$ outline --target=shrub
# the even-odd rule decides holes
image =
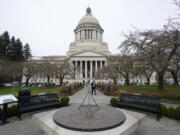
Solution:
[[[179,106],[175,108],[173,107],[167,108],[165,105],[161,104],[161,114],[164,116],[168,116],[166,117],[172,118],[176,120],[179,120],[180,122],[180,106]]]
[[[117,86],[115,85],[110,85],[110,91],[113,92],[118,90]]]
[[[117,98],[111,98],[110,103],[111,106],[116,107],[117,107],[117,103],[119,102]]]
[[[18,112],[17,107],[17,105],[14,105],[9,108],[8,109],[8,116],[7,114],[8,117],[12,116],[17,115],[17,110]]]
[[[114,91],[114,93],[113,91],[111,95],[114,96],[120,96],[121,92],[119,91]]]
[[[167,116],[167,114],[168,114],[166,105],[162,104],[161,105],[161,113],[163,116]]]
[[[106,95],[112,95],[112,93],[118,91],[118,89],[116,85],[108,84],[99,84],[101,83],[97,84],[97,88]]]
[[[157,94],[152,95],[158,97],[159,97],[159,98],[171,100],[180,101],[180,95],[169,95]]]
[[[180,122],[180,107],[179,105],[176,109],[176,116],[177,120],[179,120]]]
[[[17,115],[17,105],[12,105],[14,106],[8,107],[7,112],[7,117],[9,117]],[[2,109],[0,107],[0,120],[2,117]]]
[[[68,106],[69,104],[69,97],[65,96],[63,96],[61,100],[63,106]]]

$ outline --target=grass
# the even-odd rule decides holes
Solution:
[[[118,86],[118,89],[121,90],[157,90],[157,85],[144,85],[140,86]],[[171,92],[180,92],[180,86],[170,86],[166,85],[165,87],[164,85],[164,90]]]
[[[18,95],[18,91],[22,89],[22,88],[26,88],[30,89],[32,94],[34,93],[49,92],[57,92],[61,87],[60,86],[46,87],[34,87],[36,86],[30,87],[18,86],[14,88],[14,91],[15,95]],[[12,94],[13,92],[13,88],[11,87],[7,88],[0,88],[0,95],[7,94]]]

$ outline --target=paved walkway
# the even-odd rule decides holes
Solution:
[[[180,135],[180,122],[164,117],[159,121],[156,120],[156,115],[152,114],[146,113],[147,116],[146,116],[140,124],[140,125],[135,133],[135,135]],[[45,134],[32,120],[32,114],[35,113],[39,113],[40,111],[36,112],[24,114],[23,113],[22,120],[23,121],[19,121],[16,117],[9,118],[10,123],[7,124],[3,126],[0,126],[0,135],[45,135]],[[70,103],[73,104],[81,104],[86,95],[89,89],[85,88],[83,89],[72,96],[70,96]],[[95,95],[93,96],[97,103],[100,104],[109,104],[109,101],[111,98],[112,97],[104,96],[101,92],[97,91],[97,95]],[[84,103],[87,104],[87,101]],[[140,112],[143,113],[145,112]]]
[[[76,93],[72,96],[70,96],[70,104],[81,104],[85,98],[88,93],[88,88],[86,87]],[[92,96],[95,100],[97,104],[109,104],[110,102],[111,97],[109,96],[102,95],[104,94],[102,93],[101,92],[96,90],[96,95],[92,95]],[[84,103],[87,104],[88,102],[88,97],[87,97]],[[90,97],[90,102],[93,103],[92,97],[91,99]]]

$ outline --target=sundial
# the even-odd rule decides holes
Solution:
[[[70,130],[85,131],[98,131],[110,129],[118,126],[122,124],[125,120],[125,116],[123,112],[122,112],[118,109],[105,105],[103,105],[99,106],[96,102],[92,95],[91,96],[91,92],[90,77],[88,80],[88,86],[86,87],[88,90],[88,91],[85,97],[80,105],[71,105],[68,107],[64,107],[60,109],[54,114],[53,119],[56,124],[65,128],[72,129]],[[88,104],[86,105],[84,104],[86,100],[88,100]],[[92,98],[93,104],[91,104],[91,100]]]

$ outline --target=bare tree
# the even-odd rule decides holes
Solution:
[[[74,75],[73,69],[70,64],[69,64],[67,60],[65,60],[61,63],[56,62],[56,77],[59,78],[59,82],[60,86],[62,86],[64,78],[65,78],[65,76],[72,78]]]
[[[180,9],[180,0],[174,0],[174,4]]]
[[[24,63],[23,74],[26,78],[26,80],[25,85],[28,86],[29,82],[29,81],[33,75],[34,76],[36,74],[38,74],[38,70],[37,65],[38,65],[35,60],[30,60]]]
[[[7,64],[4,60],[0,59],[0,85],[7,81],[6,70],[6,68],[5,68]]]
[[[130,78],[136,76],[137,74],[137,70],[134,69],[135,62],[135,58],[133,56],[123,55],[124,56],[119,56],[117,57],[118,67],[118,73],[120,73],[120,74],[125,80],[125,85],[130,85]]]
[[[23,63],[21,62],[13,62],[2,60],[0,60],[0,84],[9,82],[13,82],[18,81],[20,82],[22,78],[23,70]]]
[[[121,44],[119,48],[123,50],[123,52],[129,53],[133,53],[138,57],[142,57],[140,58],[144,60],[143,61],[148,63],[156,73],[158,78],[158,89],[163,89],[163,77],[165,72],[166,72],[172,58],[176,52],[180,45],[180,33],[176,26],[172,26],[170,22],[168,22],[168,23],[163,29],[159,30],[150,30],[142,32],[136,31],[133,34],[131,31],[129,35],[124,35],[127,39]]]
[[[168,69],[169,72],[171,73],[174,80],[174,84],[177,85],[178,85],[179,80],[178,79],[178,74],[180,71],[180,47],[179,49],[175,54],[171,61],[170,62]]]
[[[7,74],[9,77],[13,79],[13,81],[21,81],[23,74],[23,62],[9,62],[9,65],[7,66],[6,67],[8,73]]]
[[[117,81],[119,77],[118,68],[117,64],[118,64],[116,60],[117,60],[116,57],[117,56],[112,56],[107,58],[108,60],[108,65],[103,67],[102,69],[97,72],[96,71],[95,78],[100,79],[102,78],[111,79],[113,80],[114,84],[117,84]]]
[[[147,65],[143,65],[146,64],[141,62],[140,64],[139,61],[137,66],[139,66],[137,68],[139,77],[140,76],[144,76],[146,78],[147,84],[148,85],[150,85],[150,79],[154,71],[151,66]]]
[[[56,65],[54,61],[50,59],[51,60],[47,59],[43,59],[38,65],[37,67],[38,69],[38,75],[42,77],[46,77],[47,79],[47,83],[49,87],[50,85],[50,79],[53,77],[55,77],[56,71]]]

